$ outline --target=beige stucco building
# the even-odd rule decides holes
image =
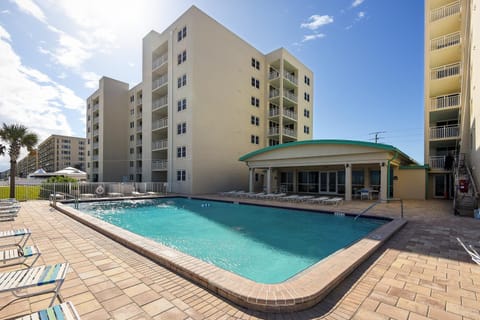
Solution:
[[[129,90],[127,84],[107,78],[101,78],[99,89],[87,99],[87,143],[89,147],[87,170],[91,181],[150,181],[167,182],[169,191],[191,194],[214,192],[235,188],[248,188],[248,172],[238,158],[247,153],[268,146],[313,138],[313,73],[303,64],[283,48],[264,54],[243,40],[197,8],[193,6],[162,32],[151,31],[143,40],[143,64],[141,84]]]
[[[429,169],[427,189],[429,198],[458,198],[459,182],[469,180],[472,187],[478,184],[480,177],[480,158],[478,133],[476,129],[476,121],[480,116],[477,106],[479,102],[479,61],[480,55],[479,28],[480,24],[479,13],[480,0],[462,0],[458,1],[444,0],[425,0],[425,163],[429,164]]]
[[[359,195],[359,190],[365,190],[369,192],[369,198],[388,199],[394,198],[407,199],[425,199],[426,167],[418,165],[415,161],[393,146],[385,144],[346,140],[306,140],[292,143],[273,146],[258,150],[245,155],[240,158],[249,167],[249,192],[279,192],[330,195],[338,195],[350,200]]]

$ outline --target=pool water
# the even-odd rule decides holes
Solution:
[[[347,216],[306,211],[182,198],[163,198],[152,200],[133,200],[83,203],[79,204],[79,210],[127,230],[158,242],[256,282],[271,284],[283,282],[333,253],[360,239],[387,221],[378,219],[360,218],[356,220]]]

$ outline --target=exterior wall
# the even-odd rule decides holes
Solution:
[[[426,200],[427,176],[426,169],[422,167],[423,168],[394,168],[394,177],[396,176],[398,179],[393,178],[394,198],[399,198],[403,200]]]

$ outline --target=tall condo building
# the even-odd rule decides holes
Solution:
[[[479,0],[425,0],[425,163],[429,164],[428,185],[428,198],[454,198],[458,192],[461,184],[470,183],[470,190],[477,185],[480,177],[480,138],[476,128],[476,118],[480,120],[479,73],[480,44],[479,39],[480,26],[479,11]]]
[[[162,33],[152,31],[143,38],[143,59],[142,82],[130,90],[127,84],[107,78],[100,79],[100,88],[87,99],[87,171],[91,181],[146,181],[167,182],[169,191],[193,194],[248,187],[248,169],[238,159],[246,153],[268,146],[313,138],[313,73],[295,57],[282,48],[267,54],[262,53],[198,9],[194,5]],[[256,181],[261,184],[262,173],[257,173]]]

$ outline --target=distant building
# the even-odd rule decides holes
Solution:
[[[34,149],[36,150],[33,150],[26,156],[19,161],[17,162],[17,166],[16,173],[17,171],[17,176],[22,177],[27,177],[29,173],[35,172],[39,167],[38,166],[38,149]]]
[[[264,147],[313,138],[313,73],[295,57],[282,48],[265,55],[198,9],[194,5],[162,33],[152,31],[143,38],[143,60],[142,83],[130,89],[127,83],[104,77],[100,80],[99,89],[87,99],[87,172],[90,181],[146,181],[167,182],[169,191],[190,194],[205,193],[237,188],[247,189],[248,185],[248,171],[238,159],[245,154]]]

